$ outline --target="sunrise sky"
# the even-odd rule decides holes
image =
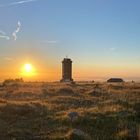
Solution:
[[[61,79],[61,61],[67,54],[73,61],[73,78],[77,80],[87,80],[113,77],[136,78],[140,78],[140,4],[140,0],[0,0],[0,80],[7,78],[13,78],[22,77],[27,80],[31,80],[48,81]],[[35,73],[30,76],[22,75],[23,66],[28,63],[33,66]]]

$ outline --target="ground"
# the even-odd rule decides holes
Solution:
[[[140,83],[117,83],[115,84],[101,83],[79,82],[74,84],[52,83],[32,83],[20,82],[22,83],[17,83],[6,85],[5,84],[0,86],[0,140],[139,140],[140,138]]]

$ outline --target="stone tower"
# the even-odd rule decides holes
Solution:
[[[71,59],[67,58],[64,58],[62,62],[62,77],[61,82],[72,82],[73,81],[72,76],[72,63]]]

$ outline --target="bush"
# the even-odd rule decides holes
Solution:
[[[22,78],[18,79],[9,79],[3,80],[5,81],[1,84],[4,86],[16,86],[16,87],[20,85],[20,84],[24,82]]]

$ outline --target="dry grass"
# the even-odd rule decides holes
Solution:
[[[69,84],[55,83],[23,83],[19,85],[0,86],[0,140],[84,140],[82,139],[89,140],[139,140],[140,114],[140,84],[138,83],[113,84],[99,83],[78,83],[74,85]],[[73,121],[69,118],[68,114],[72,112],[78,112],[78,117]]]

